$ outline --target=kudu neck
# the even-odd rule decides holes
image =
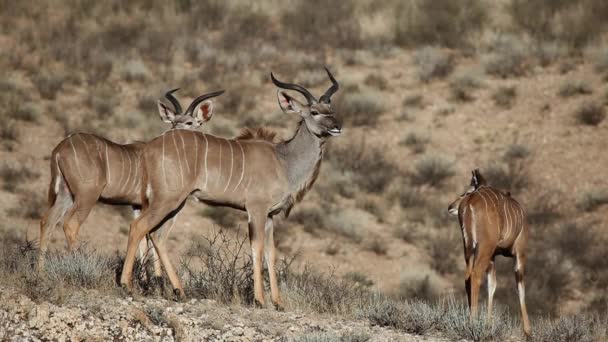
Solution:
[[[325,139],[318,137],[310,131],[303,120],[301,120],[293,137],[277,146],[277,150],[279,157],[284,163],[288,180],[292,190],[301,188],[304,184],[308,183],[320,166],[325,144]]]

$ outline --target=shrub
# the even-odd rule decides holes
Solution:
[[[572,97],[578,95],[586,95],[592,93],[592,89],[588,84],[583,81],[578,80],[574,81],[569,80],[564,83],[560,87],[558,94],[561,97]]]
[[[414,171],[411,176],[412,183],[416,185],[428,185],[434,187],[440,187],[447,178],[451,177],[454,173],[452,163],[449,162],[442,157],[438,156],[426,156],[415,164]]]
[[[42,111],[40,107],[33,103],[25,103],[17,106],[12,114],[13,119],[29,122],[37,122],[39,119]]]
[[[422,44],[436,44],[452,48],[467,47],[470,43],[471,38],[482,30],[488,17],[486,5],[482,2],[471,0],[466,0],[456,3],[449,0],[441,0],[437,1],[418,1],[402,2],[395,12],[396,16],[395,41],[400,46],[414,46]]]
[[[381,90],[386,90],[388,87],[388,81],[385,77],[375,72],[371,73],[365,78],[364,83],[366,85]],[[326,77],[325,75],[324,78]]]
[[[422,108],[424,107],[424,96],[420,94],[415,94],[407,96],[404,100],[402,104],[407,107]]]
[[[596,71],[601,72],[599,73],[604,73],[608,72],[608,46],[603,46],[605,47],[598,48],[594,50],[591,50],[591,56],[590,56],[595,66]]]
[[[453,77],[450,83],[450,87],[453,100],[464,102],[470,101],[475,99],[471,93],[475,90],[479,89],[482,85],[478,75],[473,72],[467,72],[465,73],[461,73]]]
[[[422,153],[426,150],[426,145],[428,144],[430,139],[428,137],[420,136],[414,132],[410,132],[404,139],[399,142],[399,144],[407,146],[411,149],[413,153],[418,154]]]
[[[601,341],[608,333],[608,319],[597,316],[582,314],[571,316],[562,316],[554,320],[546,318],[539,321],[535,326],[535,331],[532,337],[532,341],[579,342],[586,342]]]
[[[45,274],[51,282],[59,284],[66,284],[77,287],[92,288],[99,288],[101,283],[106,283],[109,287],[112,286],[113,274],[112,267],[114,263],[113,259],[98,252],[85,247],[81,247],[75,251],[65,254],[51,254],[47,255],[44,267]]]
[[[41,73],[32,78],[32,81],[36,86],[42,98],[50,100],[54,100],[58,92],[62,89],[64,81],[63,75],[55,74],[47,74]]]
[[[363,92],[349,93],[340,98],[337,104],[337,107],[344,118],[350,125],[357,126],[375,126],[381,114],[385,112],[386,108],[382,94],[367,91]]]
[[[540,65],[544,67],[548,66],[559,60],[561,57],[566,56],[568,51],[565,46],[555,41],[551,41],[549,42],[542,42],[536,46],[535,53]]]
[[[282,19],[283,26],[290,40],[303,48],[309,48],[313,46],[317,49],[320,42],[324,42],[333,48],[339,47],[346,48],[357,48],[361,46],[361,26],[357,10],[357,3],[348,1],[334,2],[329,3],[322,0],[297,0],[284,15]],[[336,18],[342,18],[337,21]]]
[[[241,237],[237,235],[236,239],[229,238],[223,230],[215,230],[208,236],[204,236],[189,247],[182,261],[183,271],[186,275],[186,288],[190,296],[217,300],[223,303],[253,303],[253,274],[251,258],[245,254],[243,248],[247,240],[247,237]]]
[[[328,332],[311,332],[304,335],[299,336],[293,339],[293,342],[364,342],[369,341],[371,337],[365,333],[358,333],[352,332],[344,334],[339,334]]]
[[[4,144],[11,144],[17,142],[19,138],[18,129],[16,126],[16,123],[12,120],[7,120],[7,122],[1,126],[0,127],[0,141],[1,139]]]
[[[492,98],[495,104],[495,105],[508,109],[512,107],[514,103],[517,96],[516,86],[501,86],[496,89],[497,90],[493,93]]]
[[[290,217],[291,221],[295,222],[304,226],[304,230],[310,233],[314,233],[316,231],[320,229],[324,229],[326,224],[324,213],[320,209],[316,208],[304,207],[302,208],[296,207],[294,211]]]
[[[528,52],[527,47],[520,39],[514,36],[507,35],[505,36],[499,36],[492,44],[490,53],[484,57],[483,62],[486,73],[492,75],[504,78],[522,76],[526,71],[524,63]]]
[[[202,210],[200,213],[201,216],[207,217],[223,228],[233,229],[238,227],[238,226],[241,221],[241,217],[235,209],[225,207],[221,207],[208,207]]]
[[[597,126],[606,118],[606,113],[604,107],[594,102],[584,102],[575,112],[575,116],[578,123],[591,126]]]
[[[562,216],[558,207],[560,202],[559,195],[553,192],[544,192],[537,195],[532,201],[531,205],[528,206],[527,210],[528,222],[535,226],[547,226],[557,221]]]
[[[600,206],[608,203],[608,192],[602,191],[593,191],[585,193],[579,201],[577,205],[578,208],[586,212],[590,212],[593,211]]]
[[[374,239],[370,241],[367,247],[368,249],[378,255],[386,255],[387,253],[387,243],[381,239],[379,238],[374,238]]]
[[[430,46],[426,46],[415,51],[414,56],[414,63],[418,69],[418,75],[421,81],[426,82],[436,78],[443,78],[449,75],[452,71],[454,67],[454,60],[452,55],[445,51],[439,48]]]
[[[39,176],[39,174],[22,165],[12,165],[5,162],[0,169],[0,178],[3,182],[2,189],[9,192],[16,192],[19,186],[27,181],[37,179]]]
[[[429,240],[427,248],[429,252],[430,260],[430,265],[432,269],[443,275],[453,273],[456,268],[456,255],[459,250],[460,245],[459,240],[456,235],[451,233],[454,230],[451,230],[441,233]]]
[[[7,211],[7,215],[15,217],[21,217],[27,219],[40,219],[42,212],[47,206],[46,199],[38,192],[31,192],[29,191],[22,194],[19,199],[18,206],[12,208]]]
[[[345,274],[344,278],[364,287],[368,288],[374,285],[374,282],[368,277],[364,274],[360,272],[349,272]]]
[[[476,341],[505,341],[511,332],[513,324],[504,310],[495,310],[491,319],[487,315],[486,310],[479,310],[478,316],[471,318],[468,307],[462,303],[458,302],[453,299],[448,299],[447,301],[445,314],[441,316],[439,323],[440,329],[452,337],[458,339],[466,339]]]
[[[150,73],[149,69],[147,67],[141,59],[131,59],[125,63],[122,67],[121,73],[123,78],[129,82],[142,82],[146,81],[149,77]]]
[[[392,327],[412,334],[422,335],[431,330],[438,323],[440,310],[423,302],[415,301],[402,303],[387,299],[380,295],[376,295],[371,298],[371,302],[358,311],[358,316],[368,319],[373,325],[377,325],[383,327]]]

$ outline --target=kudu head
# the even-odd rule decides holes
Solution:
[[[337,136],[341,134],[341,122],[334,116],[334,112],[331,107],[331,97],[339,88],[339,84],[327,68],[325,68],[332,85],[318,100],[306,89],[300,85],[281,82],[275,78],[271,72],[271,78],[274,84],[281,89],[278,90],[278,99],[279,105],[283,111],[288,114],[296,114],[301,117],[309,130],[318,137],[325,138],[331,136]],[[306,103],[301,102],[287,93],[283,89],[296,91],[303,95],[306,99]]]
[[[465,192],[461,195],[454,201],[448,206],[448,212],[453,215],[458,215],[459,206],[462,200],[467,196],[479,188],[480,186],[487,185],[485,178],[481,174],[478,169],[472,170],[472,175],[470,183]]]
[[[158,109],[162,121],[171,124],[173,129],[183,129],[196,130],[204,123],[210,120],[213,114],[213,104],[210,98],[218,96],[224,93],[224,90],[202,95],[193,100],[184,113],[182,112],[182,108],[178,100],[172,94],[180,88],[169,90],[164,96],[170,101],[174,108],[174,110],[172,110],[165,105],[159,100],[158,103]]]

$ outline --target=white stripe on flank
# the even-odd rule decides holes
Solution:
[[[129,162],[129,170],[127,176],[127,180],[125,184],[126,189],[124,190],[127,192],[132,188],[128,187],[130,181],[132,169],[132,163],[130,154],[128,150],[126,152]]]
[[[172,134],[172,139],[174,143],[176,153],[177,153],[178,162],[180,174],[180,182],[182,188],[184,185],[183,173],[182,166],[181,158],[177,144],[175,138],[175,134]]]
[[[241,183],[244,177],[245,169],[245,157],[244,150],[242,146],[238,140],[236,142],[240,148],[241,149],[242,159],[242,169],[241,176],[238,183],[237,184],[233,190],[233,191],[237,191],[236,190]]]
[[[109,185],[111,182],[111,172],[109,159],[108,154],[108,147],[107,142],[104,141],[105,149],[105,153],[106,167],[108,180],[107,181]]]
[[[222,146],[221,139],[218,140],[219,150],[219,167],[217,175],[217,182],[219,186],[219,181],[221,180],[222,172],[221,174],[222,166]]]
[[[488,212],[488,207],[487,200],[486,200],[484,195],[483,195],[482,191],[479,191],[478,193],[483,200],[484,202],[486,213]]]
[[[472,235],[473,245],[474,247],[477,243],[476,233],[477,223],[477,219],[475,213],[474,208],[471,204],[470,206],[471,214],[472,218],[471,231]]]
[[[194,172],[195,178],[197,177],[198,167],[198,143],[197,138],[195,133],[194,132],[192,133],[193,139],[193,144],[195,147],[195,157],[194,168]]]
[[[509,236],[511,228],[510,216],[508,212],[507,203],[507,201],[504,201],[503,204],[503,208],[505,216],[505,224],[506,232],[504,236],[505,240]]]
[[[179,135],[179,136],[181,140],[182,144],[182,148],[184,152],[184,159],[186,163],[186,168],[187,166],[188,173],[190,173],[190,169],[188,159],[187,157],[185,144],[184,140],[182,136],[182,134]]]
[[[72,136],[70,136],[69,141],[74,153],[75,161],[77,169],[77,171],[79,175],[80,179],[82,179],[82,176],[81,171],[79,165],[78,157],[77,152],[74,145],[72,141]]]
[[[208,156],[208,140],[205,134],[203,134],[203,136],[205,140],[205,156],[204,165],[205,179],[204,186],[205,190],[207,190],[208,176],[207,158]]]
[[[230,140],[227,140],[228,143],[231,151],[231,165],[229,177],[223,192],[227,192],[225,191],[227,190],[231,180],[233,169],[234,158],[233,153],[233,149]]]
[[[123,172],[125,168],[125,162],[123,154],[123,146],[119,145],[120,162],[121,168],[119,181],[118,183],[119,187],[119,191],[121,191],[123,190],[122,181],[124,177]]]
[[[78,136],[77,134],[77,136],[82,143],[84,147],[86,152],[86,156],[89,157],[90,157],[90,152],[89,152],[87,144],[86,144],[81,135],[80,133]]]
[[[163,174],[163,178],[165,186],[167,186],[167,182],[165,166],[164,164],[165,158],[165,136],[163,133],[162,138],[162,156],[161,163]]]

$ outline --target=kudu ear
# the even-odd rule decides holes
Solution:
[[[158,101],[158,106],[159,114],[160,116],[162,121],[166,123],[174,123],[174,122],[176,115],[173,111],[166,106],[160,101]]]
[[[486,182],[484,178],[479,171],[479,169],[476,169],[472,171],[472,174],[471,185],[477,188],[483,185],[486,185]]]
[[[278,90],[277,94],[279,105],[283,112],[287,114],[296,114],[300,115],[304,106],[303,104],[282,90]]]
[[[206,100],[197,105],[194,110],[192,114],[194,118],[195,118],[200,122],[206,122],[210,120],[213,114],[213,105],[211,100]]]

